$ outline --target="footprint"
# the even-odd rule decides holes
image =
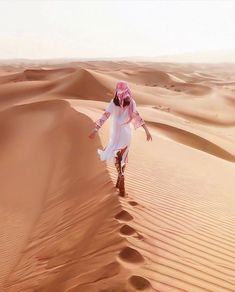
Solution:
[[[135,264],[139,264],[144,262],[144,259],[142,255],[136,250],[130,247],[125,247],[119,254],[119,258],[125,262],[128,263]]]
[[[137,290],[138,290],[142,291],[147,289],[151,287],[151,285],[149,281],[148,280],[144,278],[139,276],[138,276],[135,275],[131,276],[128,280],[131,286]]]
[[[122,226],[120,230],[120,234],[127,236],[130,236],[136,234],[136,233],[135,229],[129,226],[130,225],[125,225],[123,226]]]
[[[141,234],[137,233],[137,237],[136,235],[135,237],[140,240],[144,240],[144,238]]]
[[[138,202],[132,201],[127,202],[132,206],[137,206],[139,204],[137,203]]]
[[[120,228],[120,234],[126,236],[133,236],[138,239],[141,240],[145,239],[144,238],[143,236],[138,233],[135,229],[130,226],[126,224],[124,225]]]
[[[122,211],[118,213],[115,217],[115,219],[116,219],[122,222],[127,222],[133,220],[133,218],[127,211],[123,210]]]

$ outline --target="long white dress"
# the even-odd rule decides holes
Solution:
[[[129,120],[128,109],[129,106],[125,106],[124,108],[115,105],[112,99],[109,103],[105,111],[102,115],[100,119],[95,122],[100,128],[106,120],[111,116],[111,124],[109,136],[109,141],[105,149],[96,149],[99,155],[101,160],[111,160],[115,162],[115,157],[118,151],[126,147],[126,149],[122,155],[121,166],[128,162],[128,154],[131,142],[132,135],[132,131],[131,124],[129,123],[122,125],[124,123]],[[137,111],[136,103],[133,99],[133,114],[131,122],[135,130],[141,126],[145,123]]]

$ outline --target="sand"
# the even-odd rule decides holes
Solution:
[[[0,175],[1,179],[0,194],[0,291],[7,292],[94,292],[149,291],[172,292],[178,291],[199,292],[211,291],[216,292],[235,291],[235,192],[234,188],[235,166],[235,66],[224,64],[174,64],[168,63],[93,61],[89,62],[66,62],[55,64],[7,64],[0,66]],[[108,139],[110,120],[106,122],[93,140],[88,138],[95,120],[99,118],[114,93],[115,84],[120,79],[128,80],[139,110],[153,137],[153,141],[147,141],[143,127],[134,131],[125,178],[127,197],[119,197],[115,185],[117,173],[112,162],[101,162],[96,151],[98,147],[105,147]]]

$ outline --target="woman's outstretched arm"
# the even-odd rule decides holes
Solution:
[[[91,133],[90,132],[89,138],[94,138],[96,133],[97,133],[97,132],[102,126],[105,122],[110,116],[113,110],[113,105],[114,107],[113,100],[111,100],[111,101],[104,112],[103,113],[99,119],[95,121],[95,126]]]
[[[135,129],[135,130],[141,126],[144,128],[146,135],[147,141],[152,140],[152,137],[149,131],[145,122],[141,116],[140,115],[137,109],[136,103],[134,100],[134,106],[133,111],[132,122]]]
[[[106,111],[102,114],[102,115],[95,123],[95,127],[97,130],[100,129],[105,122],[109,117],[111,114],[110,112]]]
[[[136,108],[132,115],[132,123],[134,127],[135,130],[141,126],[142,126],[146,123],[144,121],[137,110]]]
[[[102,126],[109,117],[112,114],[109,112],[105,111],[99,119],[95,121],[95,126],[89,136],[89,138],[94,138],[94,137],[97,132]]]

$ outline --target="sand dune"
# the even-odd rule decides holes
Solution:
[[[29,81],[32,80],[34,81],[39,80],[45,80],[56,79],[56,78],[61,76],[61,74],[71,73],[77,70],[74,68],[60,68],[58,69],[26,69],[22,72],[12,73],[14,74],[0,76],[0,84],[8,83],[13,82]]]
[[[97,73],[93,73],[86,69],[79,68],[73,73],[57,80],[56,84],[56,88],[54,91],[55,93],[65,95],[78,97],[82,99],[90,99],[94,100],[99,99],[99,100],[105,95],[109,92],[108,91],[105,85],[100,82],[94,75]],[[94,86],[90,86],[91,83]]]
[[[235,158],[235,110],[234,106],[235,68],[222,65],[98,61],[88,62],[69,62],[61,64],[14,64],[1,66],[0,83],[1,199],[0,291],[7,292],[80,292],[120,292],[147,291],[174,292],[178,291],[199,292],[211,291],[216,292],[235,291],[235,196],[234,192]],[[93,141],[88,138],[94,122],[102,113],[113,94],[116,82],[119,78],[129,81],[140,112],[152,133],[153,141],[147,142],[142,127],[134,132],[126,174],[126,187],[128,194],[125,198],[119,197],[115,188],[116,172],[111,162],[106,163],[99,160],[96,149],[106,145],[109,132],[109,119]]]
[[[153,124],[156,129],[157,129],[159,133],[163,133],[166,137],[170,137],[173,140],[193,148],[197,149],[224,159],[230,161],[235,162],[235,152],[230,153],[221,147],[206,139],[188,131],[175,127],[160,123],[155,123],[151,122],[150,125]]]

